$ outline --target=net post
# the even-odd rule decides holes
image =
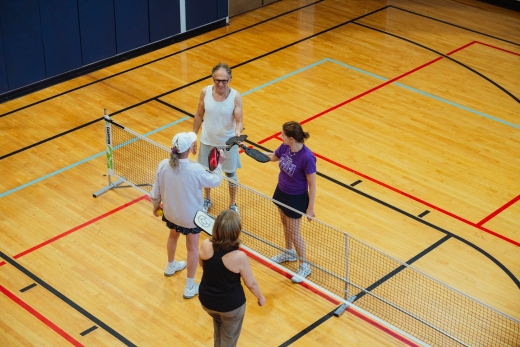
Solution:
[[[110,116],[107,114],[106,107],[104,110],[105,127],[106,143],[106,151],[108,174],[107,173],[108,181],[108,185],[94,193],[93,192],[93,197],[96,198],[100,195],[124,182],[124,179],[118,179],[116,182],[112,183],[111,177],[114,173],[113,168],[113,160],[112,153],[113,149],[112,142],[112,132],[110,120]]]
[[[347,301],[347,302],[351,303],[355,300],[355,296],[348,298],[349,292],[348,288],[349,284],[349,279],[348,281],[349,275],[349,270],[348,272],[349,266],[349,241],[348,239],[349,235],[345,233],[344,235],[345,251],[345,281],[344,296]],[[348,303],[344,303],[338,307],[334,312],[334,316],[339,317],[348,307]]]

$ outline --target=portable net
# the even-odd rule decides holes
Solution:
[[[438,346],[520,346],[520,321],[488,306],[351,236],[346,233],[316,219],[308,223],[304,215],[301,225],[301,232],[306,243],[307,259],[313,272],[306,279],[313,285],[353,308],[377,317],[390,327],[429,345]],[[111,183],[95,196],[124,182],[148,194],[151,190],[159,162],[168,157],[170,150],[112,121],[106,116],[107,152],[109,175],[118,178],[117,183]],[[284,234],[277,207],[272,199],[250,188],[238,183],[237,201],[242,219],[243,232],[241,238],[242,244],[267,260],[284,249]],[[229,206],[228,177],[223,177],[222,185],[211,190],[213,205],[209,212],[214,216]],[[286,269],[296,272],[298,262],[289,262],[282,264]]]

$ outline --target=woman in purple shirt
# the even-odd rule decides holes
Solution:
[[[314,207],[316,192],[316,158],[312,152],[303,142],[310,137],[309,133],[304,132],[300,124],[291,120],[283,125],[281,136],[283,143],[272,153],[266,153],[272,161],[279,161],[280,170],[277,187],[273,195],[273,199],[307,215],[310,222],[315,215]],[[281,205],[277,205],[279,210],[284,231],[286,250],[270,259],[277,263],[300,260],[298,271],[292,278],[293,283],[301,283],[311,272],[310,266],[306,261],[306,246],[300,231],[301,219],[302,215]]]

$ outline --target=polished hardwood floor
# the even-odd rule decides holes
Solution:
[[[307,143],[318,159],[316,218],[404,262],[425,253],[413,267],[519,322],[520,318],[520,75],[520,13],[474,0],[402,1],[282,0],[232,18],[227,26],[10,101],[0,104],[0,346],[212,346],[212,322],[196,300],[183,300],[184,271],[170,278],[163,276],[167,230],[151,213],[151,204],[143,193],[133,188],[115,189],[93,199],[92,194],[107,185],[103,112],[105,108],[115,121],[167,147],[174,133],[191,130],[200,90],[210,83],[211,67],[223,60],[233,68],[232,86],[243,94],[246,133],[251,144],[272,151],[281,143],[276,136],[285,120],[298,120],[311,135]],[[253,257],[251,266],[267,299],[266,307],[258,307],[250,293],[240,346],[417,346],[420,342],[354,310],[333,316],[339,303],[305,285],[291,284],[285,272]],[[269,197],[276,185],[277,165],[261,165],[244,156],[239,182]],[[453,236],[436,248],[430,247],[447,235]],[[186,256],[182,237],[177,256]]]

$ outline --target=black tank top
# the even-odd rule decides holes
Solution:
[[[203,261],[203,274],[199,289],[199,299],[202,305],[208,309],[220,312],[228,312],[236,309],[243,305],[246,301],[245,293],[241,284],[241,277],[239,273],[235,273],[227,269],[221,258],[226,254],[239,248],[235,248],[224,252],[218,252],[214,251],[214,255],[210,258]]]

